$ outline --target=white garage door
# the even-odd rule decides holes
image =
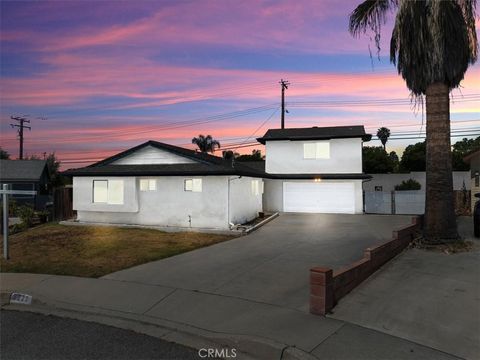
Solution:
[[[283,207],[285,212],[298,212],[321,213],[347,213],[351,214],[355,213],[355,198],[354,183],[344,182],[283,182]]]

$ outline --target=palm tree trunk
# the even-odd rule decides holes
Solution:
[[[456,221],[454,210],[452,169],[452,161],[450,135],[449,87],[442,83],[435,83],[428,86],[426,92],[426,192],[424,237],[427,243],[438,243],[458,240]]]

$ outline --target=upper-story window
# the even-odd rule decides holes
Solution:
[[[156,189],[156,179],[140,179],[140,191],[155,191]]]
[[[124,203],[124,185],[123,180],[93,180],[93,203],[104,203],[109,204],[120,205]]]
[[[330,142],[328,141],[320,141],[322,142],[318,142],[304,143],[304,159],[329,159],[330,157]]]

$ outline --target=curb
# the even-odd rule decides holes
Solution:
[[[110,326],[146,335],[195,349],[209,348],[218,349],[236,349],[236,359],[246,360],[263,359],[318,360],[315,356],[298,348],[274,341],[270,339],[237,334],[219,333],[195,327],[190,325],[152,317],[130,313],[126,313],[98,308],[59,302],[39,297],[31,293],[33,300],[31,305],[10,304],[11,291],[0,293],[1,305],[2,310],[23,311],[51,315]]]
[[[256,230],[262,226],[273,220],[279,216],[279,212],[276,212],[265,219],[259,223],[250,228],[247,229],[242,233],[247,234],[248,234]]]

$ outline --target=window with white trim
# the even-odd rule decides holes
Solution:
[[[251,183],[251,189],[252,195],[258,196],[257,195],[263,194],[264,190],[264,184],[262,180],[252,180]]]
[[[140,179],[140,191],[155,191],[156,189],[156,179]]]
[[[330,142],[328,141],[323,141],[321,142],[304,143],[304,159],[329,159],[330,157]]]
[[[197,192],[202,192],[202,179],[197,178],[195,179],[185,179],[184,184],[184,191]]]
[[[93,203],[103,203],[116,205],[120,205],[124,203],[124,184],[123,180],[93,180]]]

